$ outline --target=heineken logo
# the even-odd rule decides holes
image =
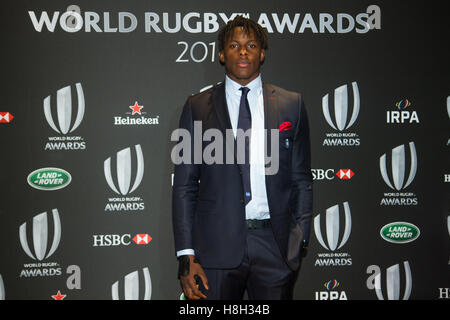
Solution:
[[[71,175],[66,171],[62,169],[56,168],[42,168],[34,171],[29,174],[27,178],[28,184],[34,188],[41,190],[51,191],[60,189],[66,187],[71,181]]]
[[[392,243],[406,243],[411,242],[417,239],[420,235],[420,231],[418,227],[410,223],[406,222],[395,222],[388,224],[383,227],[380,232],[381,237],[385,240]]]

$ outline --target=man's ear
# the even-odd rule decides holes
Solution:
[[[224,64],[225,63],[225,59],[223,50],[219,52],[219,60],[221,64]]]
[[[265,58],[265,50],[263,49],[261,49],[260,58],[260,63],[263,63]]]

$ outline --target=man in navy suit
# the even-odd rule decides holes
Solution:
[[[172,205],[175,245],[179,262],[179,277],[185,296],[190,299],[242,299],[246,290],[249,299],[292,299],[294,285],[301,258],[305,253],[309,237],[312,212],[312,178],[310,166],[310,147],[308,122],[302,95],[262,82],[260,71],[267,48],[267,37],[261,26],[249,19],[237,17],[221,29],[218,36],[220,60],[226,71],[225,81],[203,92],[189,97],[182,111],[179,127],[193,137],[198,127],[204,132],[212,128],[222,133],[223,139],[215,138],[213,142],[187,140],[185,135],[177,141],[191,147],[191,151],[182,150],[179,155],[189,160],[175,164]],[[223,147],[222,161],[198,161],[213,145]]]

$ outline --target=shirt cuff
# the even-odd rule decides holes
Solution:
[[[195,251],[192,249],[186,249],[178,251],[177,252],[177,257],[179,257],[183,255],[195,255]]]

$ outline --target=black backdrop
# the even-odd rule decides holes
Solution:
[[[398,298],[421,299],[448,298],[450,246],[449,151],[450,135],[448,22],[439,2],[338,1],[229,1],[225,3],[172,1],[22,1],[5,3],[1,12],[2,58],[0,116],[1,165],[0,244],[0,299],[50,299],[59,291],[69,299],[149,298],[156,299],[179,299],[181,292],[176,276],[176,263],[171,226],[171,186],[172,172],[170,135],[177,125],[181,110],[187,96],[223,79],[223,69],[217,60],[216,30],[234,13],[246,13],[269,30],[269,48],[262,70],[263,80],[303,94],[310,120],[314,182],[314,215],[318,228],[312,230],[308,256],[304,259],[295,289],[295,299],[337,298],[356,299]],[[61,170],[40,170],[46,168],[63,169],[71,178],[51,190],[37,189],[29,175],[37,169],[39,177],[60,178]],[[333,128],[324,116],[329,109],[331,124],[337,123],[335,109],[349,109],[343,124],[349,125],[357,93],[360,98],[358,117],[351,126],[342,130]],[[387,240],[380,235],[381,228],[398,221],[397,235],[412,241]],[[398,182],[398,190],[388,186],[381,174],[380,159],[385,154],[388,182],[404,174],[404,183]],[[111,184],[119,189],[118,173],[123,173],[125,193],[118,194],[109,186],[104,168],[111,172]],[[348,94],[348,103],[334,103],[335,88]],[[71,96],[57,101],[57,91],[67,86]],[[351,169],[351,179],[339,179],[339,169]],[[140,167],[143,171],[142,181],[131,191]],[[417,169],[410,184],[405,186],[415,162]],[[334,215],[340,226],[332,228],[333,208],[338,205]],[[44,99],[50,95],[47,118],[44,111]],[[144,108],[134,115],[131,107],[136,103]],[[345,219],[344,202],[348,204],[349,219]],[[76,126],[77,113],[83,105],[80,121]],[[76,87],[78,82],[84,97],[84,104]],[[329,103],[324,107],[322,100],[328,93]],[[81,13],[63,15],[69,9]],[[324,240],[324,247],[319,241],[318,229]],[[49,119],[54,120],[56,131],[49,125]],[[72,117],[63,125],[69,110]],[[145,123],[129,124],[143,118]],[[78,16],[84,24],[77,27]],[[342,247],[331,250],[333,243]]]

